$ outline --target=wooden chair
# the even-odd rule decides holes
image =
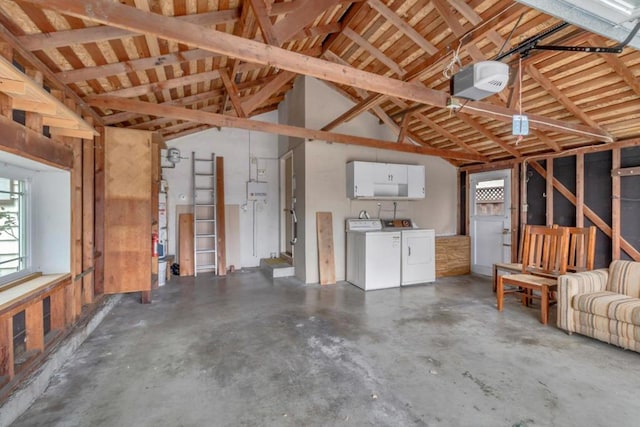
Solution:
[[[517,273],[522,272],[522,264],[523,246],[524,240],[525,239],[521,238],[518,253],[518,263],[497,263],[493,264],[493,277],[492,289],[494,293],[496,293],[498,276],[500,271],[504,272],[513,273]]]
[[[512,293],[521,295],[523,304],[527,305],[531,299],[536,298],[541,300],[541,323],[548,324],[549,299],[550,293],[557,289],[557,277],[566,273],[568,264],[569,254],[568,248],[569,242],[569,229],[565,227],[549,228],[545,226],[526,225],[525,230],[523,248],[523,264],[521,273],[517,274],[498,276],[497,285],[497,309],[502,312],[505,293]],[[514,287],[505,292],[505,285]]]
[[[595,225],[590,227],[565,227],[569,230],[568,257],[567,272],[577,272],[594,270],[596,231]]]

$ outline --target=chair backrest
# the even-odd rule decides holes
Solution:
[[[560,227],[550,228],[545,226],[527,225],[525,228],[523,251],[523,273],[555,277],[566,273],[568,256],[568,242],[569,230],[565,227]]]
[[[590,227],[565,227],[569,230],[568,259],[567,272],[577,272],[593,270],[594,268],[595,251],[596,229],[595,225]]]

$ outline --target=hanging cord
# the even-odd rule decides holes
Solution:
[[[454,75],[453,71],[456,65],[461,69],[462,65],[459,55],[460,50],[462,46],[462,42],[461,41],[457,48],[453,53],[452,57],[448,64],[444,67],[443,74],[444,78],[448,80]]]

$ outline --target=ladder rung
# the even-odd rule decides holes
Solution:
[[[216,268],[218,267],[214,264],[209,264],[211,265],[201,265],[196,267],[197,270],[202,269],[207,269]]]
[[[214,160],[209,158],[194,158],[193,160],[197,161],[210,162],[214,162]]]
[[[197,223],[198,222],[214,222],[217,220],[213,219],[195,219]]]
[[[195,206],[200,207],[214,207],[217,205],[213,204],[200,204],[196,203]]]
[[[196,234],[197,239],[198,238],[203,237],[203,238],[205,237],[207,238],[216,237],[216,234]]]
[[[194,175],[199,176],[209,176],[211,177],[216,176],[212,173],[197,173]]]
[[[211,191],[215,191],[215,188],[207,187],[196,187],[195,190],[202,190]]]
[[[200,249],[195,252],[197,253],[214,253],[217,251],[214,249]]]

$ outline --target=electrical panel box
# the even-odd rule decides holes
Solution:
[[[247,201],[266,201],[268,192],[268,182],[251,181],[247,181]]]

